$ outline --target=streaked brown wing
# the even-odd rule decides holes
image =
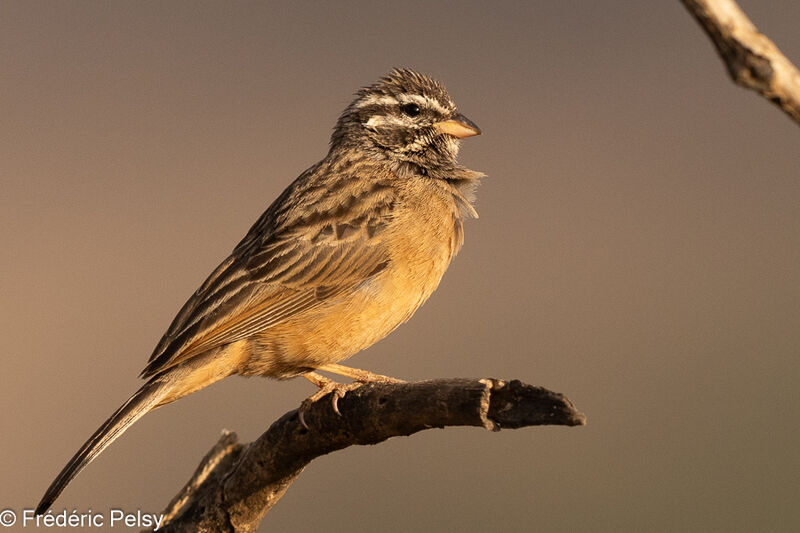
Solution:
[[[270,210],[255,225],[233,253],[210,276],[180,311],[154,351],[141,375],[147,378],[211,349],[246,338],[277,324],[294,315],[313,308],[330,299],[342,296],[384,269],[389,262],[380,233],[391,212],[391,199],[384,194],[379,197],[367,197],[374,187],[365,191],[359,199],[368,199],[363,209],[353,209],[350,217],[343,220],[342,210],[331,213],[317,213],[312,217],[301,218],[277,232],[270,232]]]
[[[364,239],[351,242],[311,246],[303,241],[292,246],[291,256],[277,262],[271,255],[265,255],[264,267],[272,261],[276,264],[271,268],[249,268],[236,258],[226,260],[184,307],[156,349],[141,376],[149,377],[203,352],[250,336],[277,324],[296,314],[313,308],[325,301],[347,293],[385,268],[387,261],[379,246]]]

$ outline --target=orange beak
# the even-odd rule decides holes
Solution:
[[[482,134],[480,128],[473,122],[460,113],[455,115],[451,119],[433,124],[435,128],[442,133],[448,134],[460,139]]]

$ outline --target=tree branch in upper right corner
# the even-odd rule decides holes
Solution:
[[[773,42],[759,31],[734,0],[681,0],[685,7],[696,19],[712,41],[735,83],[757,92],[779,107],[800,125],[800,72],[783,54]]]

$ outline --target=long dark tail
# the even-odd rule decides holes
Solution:
[[[154,379],[145,384],[100,427],[78,451],[51,484],[42,498],[35,511],[37,515],[42,514],[48,509],[70,481],[80,472],[117,438],[135,422],[159,403],[172,388],[168,380]]]

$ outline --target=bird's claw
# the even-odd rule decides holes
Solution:
[[[302,402],[298,410],[298,418],[301,424],[305,429],[309,429],[304,416],[306,412],[312,404],[328,394],[332,393],[331,405],[333,410],[338,416],[342,416],[338,406],[338,400],[344,397],[347,392],[361,387],[364,384],[360,382],[355,382],[347,384],[343,384],[332,381],[328,381],[320,386],[320,390]]]

